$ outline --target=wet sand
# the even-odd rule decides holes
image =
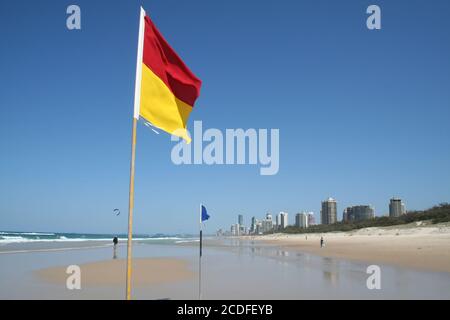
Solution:
[[[259,241],[215,238],[206,240],[203,247],[202,282],[202,298],[224,300],[231,299],[450,299],[450,273],[422,271],[380,264],[382,290],[369,290],[366,285],[369,263],[314,255],[293,248]],[[43,243],[26,252],[25,247],[15,246],[2,248],[0,256],[0,299],[124,299],[125,287],[125,268],[126,246],[118,246],[117,259],[113,259],[113,247],[87,246],[83,244],[76,250],[77,244],[63,245],[56,251],[54,246]],[[137,243],[133,248],[134,264],[132,299],[198,299],[198,242],[189,244],[152,244]],[[78,265],[81,269],[81,290],[70,290],[66,285],[69,276],[65,271],[69,265]]]
[[[442,272],[450,272],[450,228],[445,225],[430,227],[417,227],[407,226],[383,228],[368,228],[350,232],[342,232],[318,234],[277,234],[253,237],[252,240],[259,240],[293,250],[311,253],[317,255],[336,258],[387,264],[423,270]],[[323,235],[325,246],[320,249],[320,239]]]
[[[188,261],[182,259],[168,258],[141,258],[139,259],[134,259],[132,264],[133,268],[132,278],[133,286],[143,286],[176,282],[191,279],[196,275],[189,269]],[[123,284],[126,271],[126,259],[109,260],[79,265],[81,272],[82,286],[113,285],[119,285]],[[65,284],[68,276],[66,272],[67,266],[62,267],[52,267],[43,269],[36,271],[36,275],[48,283],[63,285]]]

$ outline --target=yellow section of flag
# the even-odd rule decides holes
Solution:
[[[186,128],[188,118],[193,108],[177,98],[173,94],[160,78],[157,76],[144,64],[142,68],[141,98],[140,115],[155,126],[165,131],[185,139],[190,144],[191,139],[187,133]]]

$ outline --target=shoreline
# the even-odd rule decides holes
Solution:
[[[385,227],[366,228],[347,232],[285,234],[281,233],[258,236],[244,236],[240,239],[260,241],[296,251],[304,252],[320,256],[364,262],[380,263],[426,271],[450,273],[450,227],[446,224],[423,227],[408,225]],[[320,249],[320,240],[323,236],[325,246]]]

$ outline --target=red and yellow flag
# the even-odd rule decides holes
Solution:
[[[140,116],[155,126],[169,133],[184,138],[189,144],[191,140],[186,131],[187,122],[196,100],[200,94],[201,80],[193,74],[163,37],[154,24],[141,7],[141,15],[139,35],[135,97],[134,117],[138,120]]]

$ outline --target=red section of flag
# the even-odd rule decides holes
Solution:
[[[143,52],[143,63],[153,71],[168,87],[175,96],[180,100],[191,106],[193,106],[200,93],[201,81],[189,69],[173,49],[166,41],[148,16],[145,19],[144,45]]]

